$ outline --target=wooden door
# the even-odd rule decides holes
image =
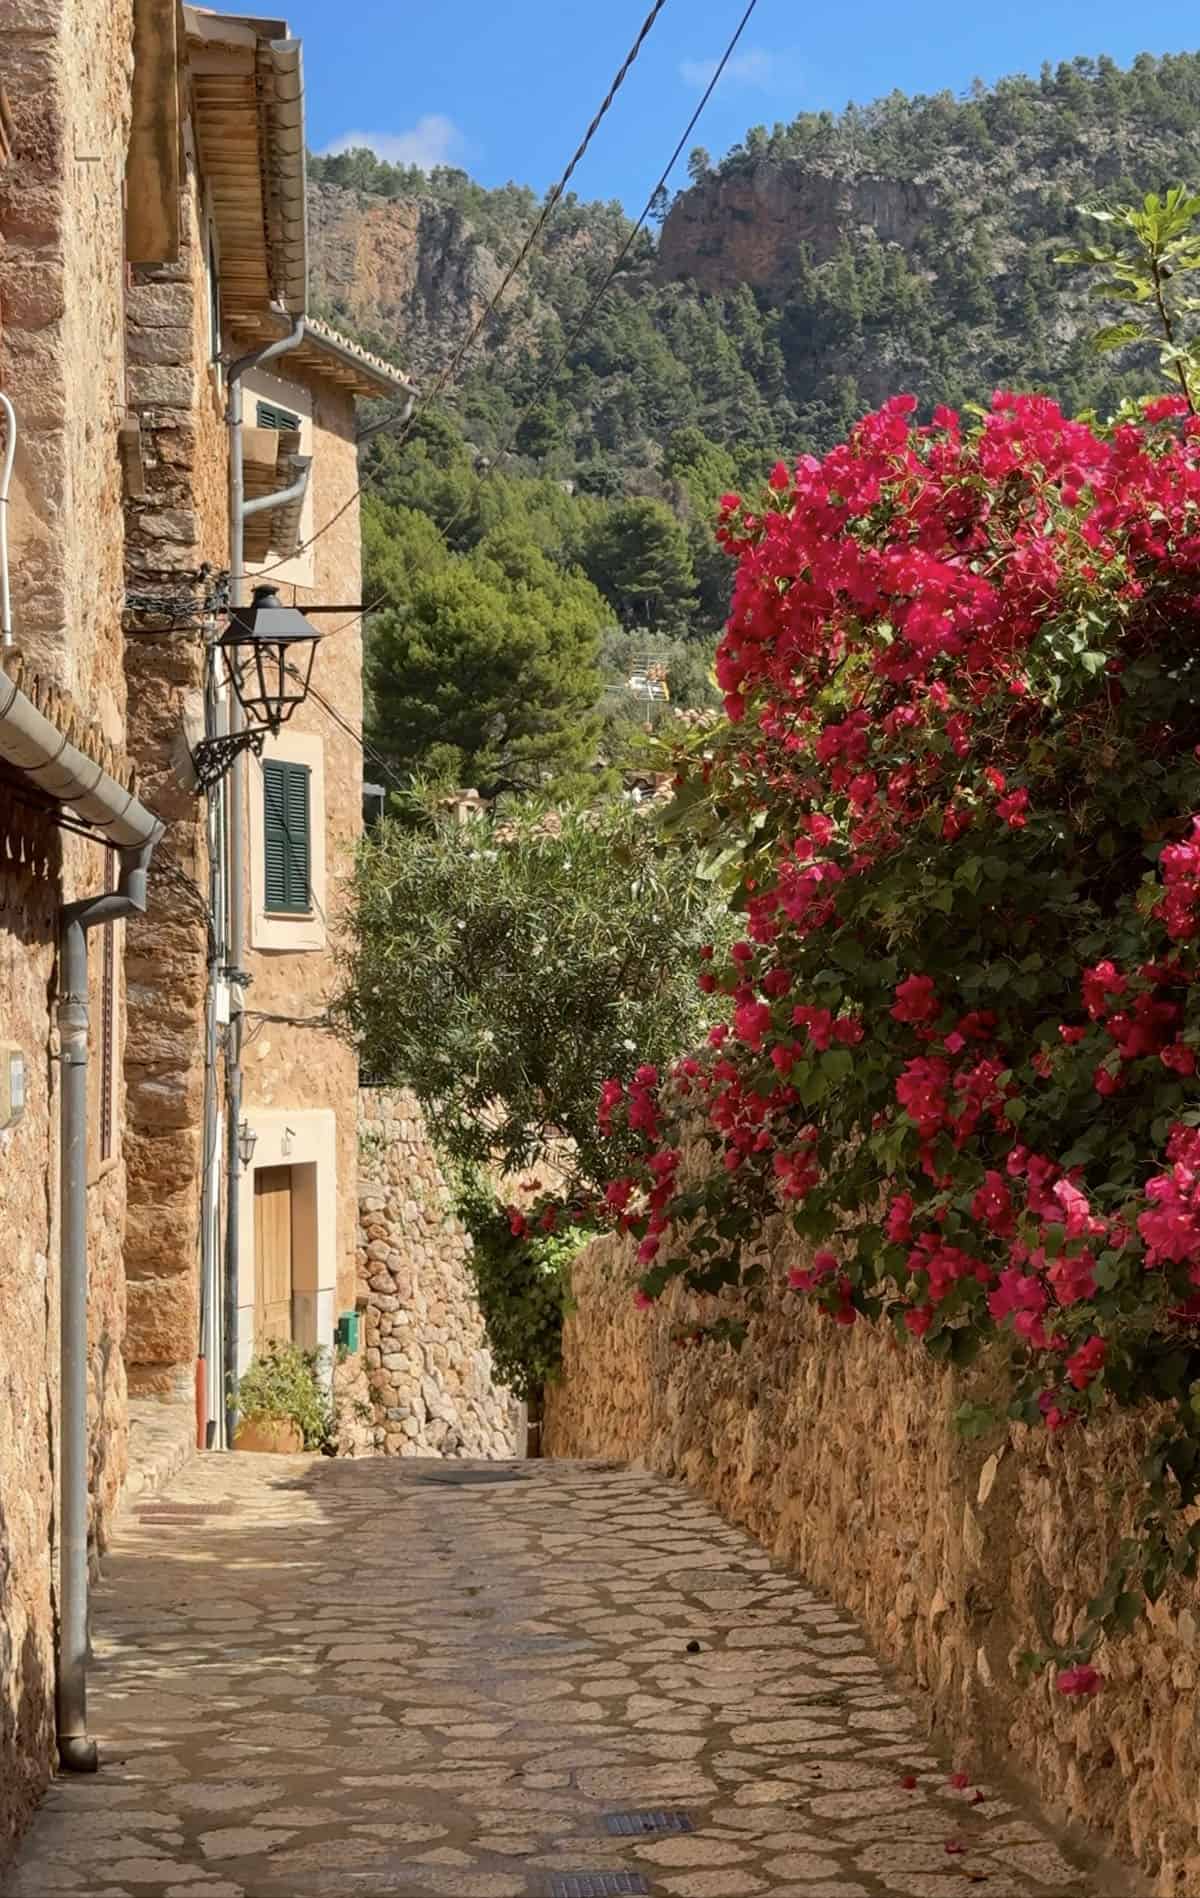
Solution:
[[[256,1169],[254,1176],[255,1212],[255,1352],[260,1352],[271,1341],[290,1342],[292,1337],[292,1170],[285,1166]]]

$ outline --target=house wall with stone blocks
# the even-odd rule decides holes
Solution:
[[[127,1052],[129,1203],[125,1256],[128,1320],[125,1354],[132,1391],[179,1395],[192,1388],[198,1336],[198,1278],[208,938],[209,859],[205,800],[194,788],[186,762],[185,731],[203,730],[207,584],[202,569],[228,565],[228,457],[223,386],[212,361],[202,186],[190,140],[185,139],[180,257],[174,264],[133,266],[126,301],[129,411],[136,420],[141,490],[125,502],[129,743],[146,799],[169,827],[164,850],[178,872],[152,878],[148,913],[126,950],[129,1022]]]
[[[366,1374],[376,1450],[390,1455],[497,1458],[519,1455],[520,1410],[508,1392],[496,1383],[469,1268],[470,1237],[452,1211],[448,1189],[418,1103],[407,1090],[363,1089],[359,1099],[359,1304],[365,1315]]]
[[[150,913],[129,960],[131,1034],[127,1064],[130,1124],[129,1315],[127,1358],[132,1389],[179,1394],[192,1388],[197,1350],[208,931],[203,904],[210,876],[204,804],[181,763],[184,729],[201,730],[205,659],[204,566],[228,566],[228,450],[224,388],[212,364],[202,180],[190,161],[184,180],[181,257],[178,265],[136,268],[128,306],[131,406],[139,421],[145,494],[127,501],[130,735],[149,801],[169,825],[166,850],[182,874],[156,879]],[[323,633],[311,683],[350,729],[349,733],[313,698],[297,710],[265,755],[319,760],[325,878],[303,939],[263,929],[261,873],[254,860],[256,803],[262,800],[262,769],[250,758],[245,769],[247,1031],[243,1053],[245,1118],[259,1139],[244,1185],[250,1241],[244,1245],[239,1334],[243,1367],[254,1341],[253,1199],[255,1169],[286,1163],[287,1115],[333,1117],[328,1164],[323,1145],[317,1192],[334,1201],[334,1257],[322,1295],[323,1327],[354,1305],[357,1195],[355,1135],[357,1064],[354,1052],[320,1025],[334,992],[340,910],[361,826],[362,752],[353,735],[362,721],[362,626],[349,614],[316,624]],[[318,527],[338,514],[358,486],[354,399],[346,391],[291,365],[285,355],[270,367],[282,399],[299,390],[312,415],[311,512]],[[278,586],[288,604],[358,602],[361,586],[358,508],[353,504],[315,541],[311,587]],[[144,603],[158,598],[194,601],[190,625],[173,628]]]
[[[861,1618],[879,1653],[923,1689],[930,1726],[952,1740],[964,1768],[988,1763],[1025,1777],[1049,1810],[1106,1834],[1143,1869],[1135,1888],[1165,1898],[1200,1891],[1200,1737],[1194,1705],[1200,1678],[1200,1596],[1194,1583],[1164,1597],[1130,1637],[1096,1657],[1108,1684],[1094,1700],[1080,1704],[1055,1693],[1053,1669],[1027,1684],[1019,1658],[1074,1639],[1130,1519],[1120,1473],[1136,1478],[1149,1432],[1126,1417],[1065,1437],[1013,1425],[966,1443],[953,1420],[965,1389],[914,1344],[865,1323],[838,1330],[787,1288],[787,1270],[801,1259],[795,1236],[781,1225],[770,1251],[762,1301],[742,1350],[678,1342],[718,1309],[676,1288],[648,1311],[632,1303],[638,1271],[630,1242],[607,1236],[580,1254],[573,1271],[574,1311],[566,1319],[564,1381],[547,1393],[546,1454],[629,1459],[693,1485],[772,1552]]]
[[[25,0],[0,8],[0,66],[12,116],[12,158],[0,172],[0,383],[18,412],[19,435],[9,514],[15,654],[0,663],[56,697],[56,714],[71,717],[90,756],[104,748],[117,775],[125,775],[120,429],[125,403],[122,179],[128,122],[131,18],[128,0]],[[57,916],[62,903],[104,891],[110,867],[105,849],[53,827],[7,784],[0,785],[0,1036],[26,1054],[27,1104],[22,1119],[0,1136],[0,1717],[0,1859],[49,1776],[53,1745],[53,1579],[55,1443],[58,1424],[58,1077],[54,1023]],[[101,1545],[125,1466],[124,1293],[121,1254],[125,1209],[125,1159],[119,1087],[109,1148],[91,1168],[87,1218],[91,1273],[89,1364],[93,1541]],[[114,942],[116,1059],[121,1031],[120,937]],[[102,931],[91,938],[93,967],[103,958]]]

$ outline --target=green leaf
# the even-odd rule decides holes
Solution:
[[[1125,347],[1134,342],[1145,339],[1147,332],[1142,325],[1132,321],[1126,321],[1108,326],[1095,333],[1090,339],[1091,347],[1098,353],[1106,353]]]

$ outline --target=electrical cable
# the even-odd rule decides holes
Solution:
[[[645,206],[617,252],[599,286],[518,417],[498,455],[507,455],[522,425],[568,357],[612,285],[711,98],[756,9],[759,0],[749,1],[708,83],[648,197]],[[308,694],[400,791],[408,788],[360,730],[355,729],[310,682]],[[324,637],[333,638],[359,623],[388,600],[384,593]],[[361,483],[345,505],[311,539],[316,540],[364,491]],[[622,71],[623,76],[662,7],[657,7],[645,24],[636,47]],[[438,533],[447,544],[449,532],[462,516],[468,500]],[[569,177],[603,114],[602,110],[563,179]],[[476,493],[496,464],[495,460],[477,478]],[[422,406],[426,406],[438,391],[437,386]],[[615,95],[614,87],[604,109]]]
[[[574,173],[611,108],[667,0],[655,0],[623,62],[565,170],[548,195],[540,213],[496,291],[427,394],[413,407],[410,396],[389,415],[370,425],[358,438],[362,441],[400,421],[406,432],[399,439],[403,441],[420,415],[443,393],[504,299],[505,294],[535,248]],[[305,552],[347,512],[364,490],[361,483],[347,501],[287,558]],[[281,559],[258,573],[260,578],[287,563]]]
[[[698,123],[756,8],[758,0],[749,0],[741,19],[685,128],[651,192],[641,213],[618,251],[601,283],[540,380],[490,464],[477,478],[475,493],[462,503],[445,527],[438,529],[445,540],[470,506],[487,476],[503,457],[510,452],[525,421],[541,400],[602,303],[650,215],[654,205]]]
[[[754,14],[759,0],[750,0],[701,97],[650,194],[641,213],[613,259],[601,283],[527,401],[494,459],[482,473],[476,472],[476,489],[444,526],[433,522],[444,543],[449,544],[449,535],[477,496],[480,487],[502,458],[510,452],[523,425],[565,363],[614,282],[651,213],[659,192],[663,190]],[[325,636],[329,639],[355,626],[388,601],[387,593],[378,596],[358,613]],[[346,507],[362,494],[361,484]]]

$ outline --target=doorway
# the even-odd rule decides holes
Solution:
[[[271,1343],[290,1343],[293,1338],[293,1169],[288,1166],[257,1168],[254,1173],[255,1264],[254,1353],[260,1356]]]

